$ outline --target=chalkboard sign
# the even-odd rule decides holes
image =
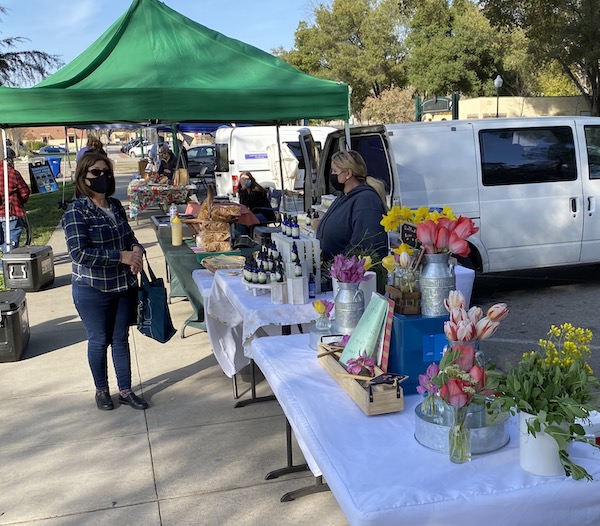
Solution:
[[[55,177],[47,160],[46,162],[33,164],[34,163],[29,163],[29,170],[31,187],[32,193],[51,193],[59,190]]]
[[[421,248],[421,243],[417,237],[417,227],[412,223],[403,222],[401,225],[400,236],[402,242],[408,245],[413,248]]]

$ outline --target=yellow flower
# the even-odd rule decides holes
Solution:
[[[361,256],[360,259],[360,261],[362,261],[365,271],[369,270],[371,268],[372,264],[372,260],[371,256]]]
[[[320,300],[317,300],[313,302],[313,306],[319,315],[323,315],[326,311],[326,307],[324,303]]]
[[[396,263],[394,257],[395,256],[389,255],[387,256],[386,256],[382,259],[382,263],[383,267],[387,270],[388,273],[391,273],[394,269],[396,265]]]
[[[414,249],[407,244],[406,243],[402,243],[401,245],[394,249],[393,250],[394,253],[400,255],[404,252],[408,253],[409,255],[413,255],[414,251]]]

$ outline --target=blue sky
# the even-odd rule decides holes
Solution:
[[[38,50],[61,56],[61,60],[67,63],[81,53],[130,7],[131,0],[0,0],[0,4],[9,11],[0,18],[0,38],[13,37],[25,37],[31,40],[19,46],[17,50]],[[243,41],[268,52],[280,46],[290,50],[294,43],[294,32],[301,20],[310,20],[312,0],[162,0],[166,5],[197,22],[226,35]]]

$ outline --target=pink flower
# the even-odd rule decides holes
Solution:
[[[465,393],[464,388],[471,386],[468,383],[458,378],[450,378],[447,383],[442,386],[440,390],[440,395],[442,399],[454,407],[459,408],[468,404],[471,400],[472,396]]]
[[[492,336],[496,331],[499,325],[499,321],[493,321],[486,317],[483,317],[475,326],[476,338],[480,340],[486,339]]]
[[[471,341],[476,339],[476,327],[471,321],[467,319],[468,320],[461,320],[457,325],[457,341]]]
[[[474,306],[469,309],[469,310],[467,314],[469,320],[474,324],[476,324],[483,316],[483,311],[480,307]]]
[[[371,279],[373,274],[365,275],[364,263],[355,256],[348,258],[342,254],[338,254],[334,258],[331,270],[331,276],[340,282],[345,283],[359,283]]]
[[[468,239],[472,235],[479,231],[479,227],[475,226],[471,218],[460,216],[456,221],[454,230],[453,230],[456,235],[462,239]]]
[[[509,309],[505,303],[497,303],[488,309],[487,316],[490,320],[499,322],[505,318],[509,314]]]
[[[434,377],[438,375],[440,371],[437,363],[433,363],[428,366],[425,375],[419,375],[418,378],[420,385],[416,387],[418,393],[422,395],[429,393],[438,393],[439,389],[431,380]]]
[[[476,392],[481,392],[483,389],[487,380],[487,376],[483,368],[479,365],[475,365],[468,371],[470,376],[471,376],[475,383],[474,387],[475,387]]]
[[[374,371],[375,361],[373,358],[367,358],[366,353],[360,355],[356,358],[349,359],[346,364],[347,371],[351,374],[359,375],[365,370],[372,376],[374,375]]]
[[[437,230],[437,226],[435,222],[431,220],[427,220],[417,225],[417,237],[424,247],[427,253],[435,253],[434,249],[436,237]]]
[[[453,350],[458,350],[460,353],[455,362],[463,371],[468,372],[473,367],[475,360],[475,346],[471,343],[455,343],[451,346]]]
[[[449,237],[448,242],[446,246],[448,250],[454,254],[460,256],[465,257],[470,253],[470,248],[468,244],[465,240],[461,238],[454,232],[452,232]]]
[[[448,340],[454,341],[458,340],[457,329],[457,324],[451,321],[447,321],[445,322],[444,323],[444,331],[445,335]]]
[[[457,290],[452,290],[454,291],[450,291],[448,298],[444,299],[444,306],[449,313],[452,308],[466,308],[466,300],[462,292]]]

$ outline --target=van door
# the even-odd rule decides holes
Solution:
[[[317,199],[317,195],[322,195],[322,192],[317,194],[317,170],[319,162],[319,153],[311,132],[308,128],[303,128],[299,130],[299,143],[301,159],[300,164],[304,169],[304,198],[305,210],[309,210],[312,204],[316,204]]]
[[[600,125],[581,125],[577,128],[578,140],[581,161],[581,175],[583,183],[583,234],[581,258],[582,263],[600,262]]]
[[[479,235],[488,256],[488,268],[484,266],[483,271],[488,272],[579,263],[584,222],[582,185],[577,168],[574,129],[568,125],[546,125],[533,127],[480,129],[478,133],[481,163],[480,206],[481,228]]]

